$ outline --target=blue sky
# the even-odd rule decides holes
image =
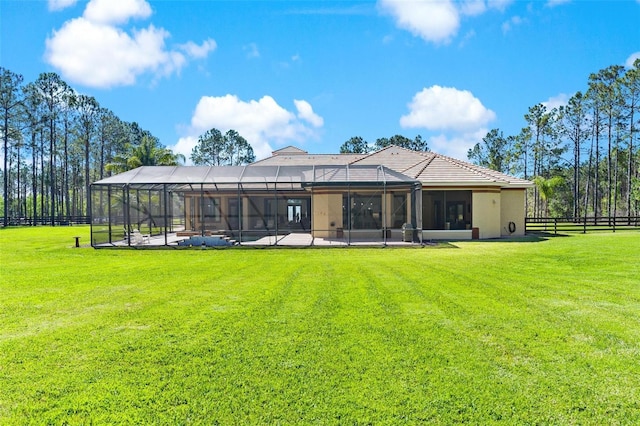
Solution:
[[[161,139],[162,143],[188,156],[199,135],[211,128],[238,130],[252,145],[259,159],[275,150],[292,144],[314,153],[334,153],[351,136],[360,136],[373,143],[376,138],[402,134],[411,138],[422,134],[434,152],[465,159],[467,150],[495,126],[512,135],[525,125],[523,116],[534,103],[561,104],[576,91],[586,89],[588,75],[612,64],[629,64],[640,55],[640,0],[594,1],[560,0],[538,1],[491,0],[447,1],[380,0],[376,1],[314,1],[76,0],[0,0],[0,65],[24,76],[26,82],[34,81],[40,72],[55,71],[79,92],[93,96],[123,120],[135,121]]]

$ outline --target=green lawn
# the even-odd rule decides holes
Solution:
[[[73,248],[73,235],[89,241],[87,227],[0,229],[0,424],[383,424],[450,423],[493,424],[640,424],[640,234],[636,232],[602,233],[517,242],[462,242],[433,248],[234,249],[226,250],[133,250]]]

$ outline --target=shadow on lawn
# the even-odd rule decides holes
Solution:
[[[483,240],[479,240],[479,242],[489,243],[502,242],[500,243],[509,242],[520,242],[518,243],[527,242],[541,242],[546,241],[550,239],[557,238],[568,237],[571,235],[565,234],[561,234],[559,233],[555,234],[551,232],[535,232],[519,237],[506,237],[493,239]]]
[[[473,242],[480,243],[537,243],[546,241],[553,238],[567,237],[570,235],[562,234],[557,234],[545,232],[537,232],[537,233],[519,237],[508,237],[480,240],[473,240]],[[468,240],[452,240],[450,241],[438,241],[437,246],[445,248],[459,248],[455,243],[464,242],[471,242]]]
[[[549,239],[563,237],[567,237],[571,236],[570,234],[560,233],[556,233],[544,231],[540,231],[536,232],[532,232],[523,238],[537,238],[541,241],[547,240]]]

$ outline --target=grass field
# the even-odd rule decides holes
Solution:
[[[133,250],[73,248],[73,235],[89,241],[88,227],[0,229],[0,424],[424,424],[640,424],[640,234],[636,232],[593,234],[514,242],[461,242],[434,248],[235,249],[227,250]]]

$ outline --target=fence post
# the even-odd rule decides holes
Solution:
[[[557,218],[554,218],[554,234],[557,235]]]

